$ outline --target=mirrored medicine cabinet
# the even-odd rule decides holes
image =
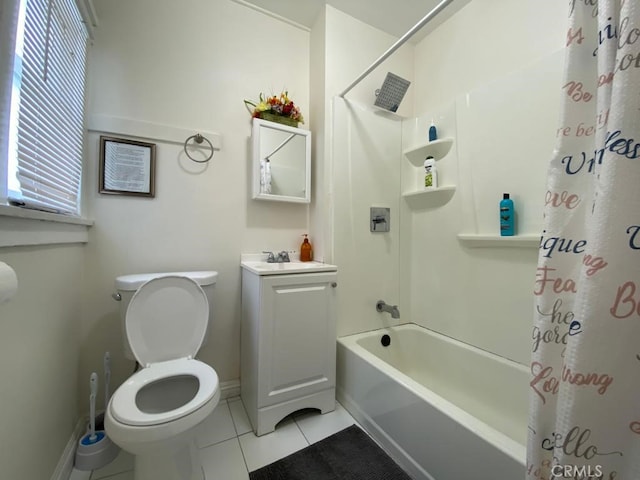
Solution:
[[[309,131],[255,118],[252,131],[253,151],[252,177],[253,191],[253,199],[284,202],[305,203],[310,203],[311,149],[311,132]]]

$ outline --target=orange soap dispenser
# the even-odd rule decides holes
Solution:
[[[313,257],[313,253],[312,246],[308,239],[308,235],[304,233],[303,237],[305,237],[301,245],[300,250],[300,261],[303,262],[312,261]]]

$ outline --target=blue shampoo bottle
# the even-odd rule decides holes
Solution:
[[[430,142],[437,140],[437,130],[434,122],[432,119],[431,125],[428,132],[428,137]]]
[[[509,193],[504,193],[503,198],[500,202],[499,206],[500,214],[500,236],[515,236],[515,217],[514,204],[510,197]]]

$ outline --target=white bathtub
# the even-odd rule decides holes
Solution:
[[[445,480],[519,480],[524,479],[528,406],[528,371],[524,366],[468,345],[414,324],[395,327],[338,338],[337,393],[339,401],[414,479]],[[387,347],[381,346],[381,337],[388,334],[392,343]]]

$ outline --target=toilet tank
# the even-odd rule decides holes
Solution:
[[[157,278],[167,276],[181,276],[189,278],[197,282],[206,294],[209,306],[209,319],[205,336],[202,346],[204,346],[207,342],[212,322],[213,314],[213,293],[218,274],[216,271],[189,271],[185,272],[169,272],[137,274],[126,275],[117,277],[115,281],[115,287],[117,291],[117,295],[113,295],[119,302],[121,332],[123,340],[124,356],[129,359],[136,360],[133,354],[127,338],[125,326],[125,317],[128,306],[132,297],[139,287],[148,281]]]

